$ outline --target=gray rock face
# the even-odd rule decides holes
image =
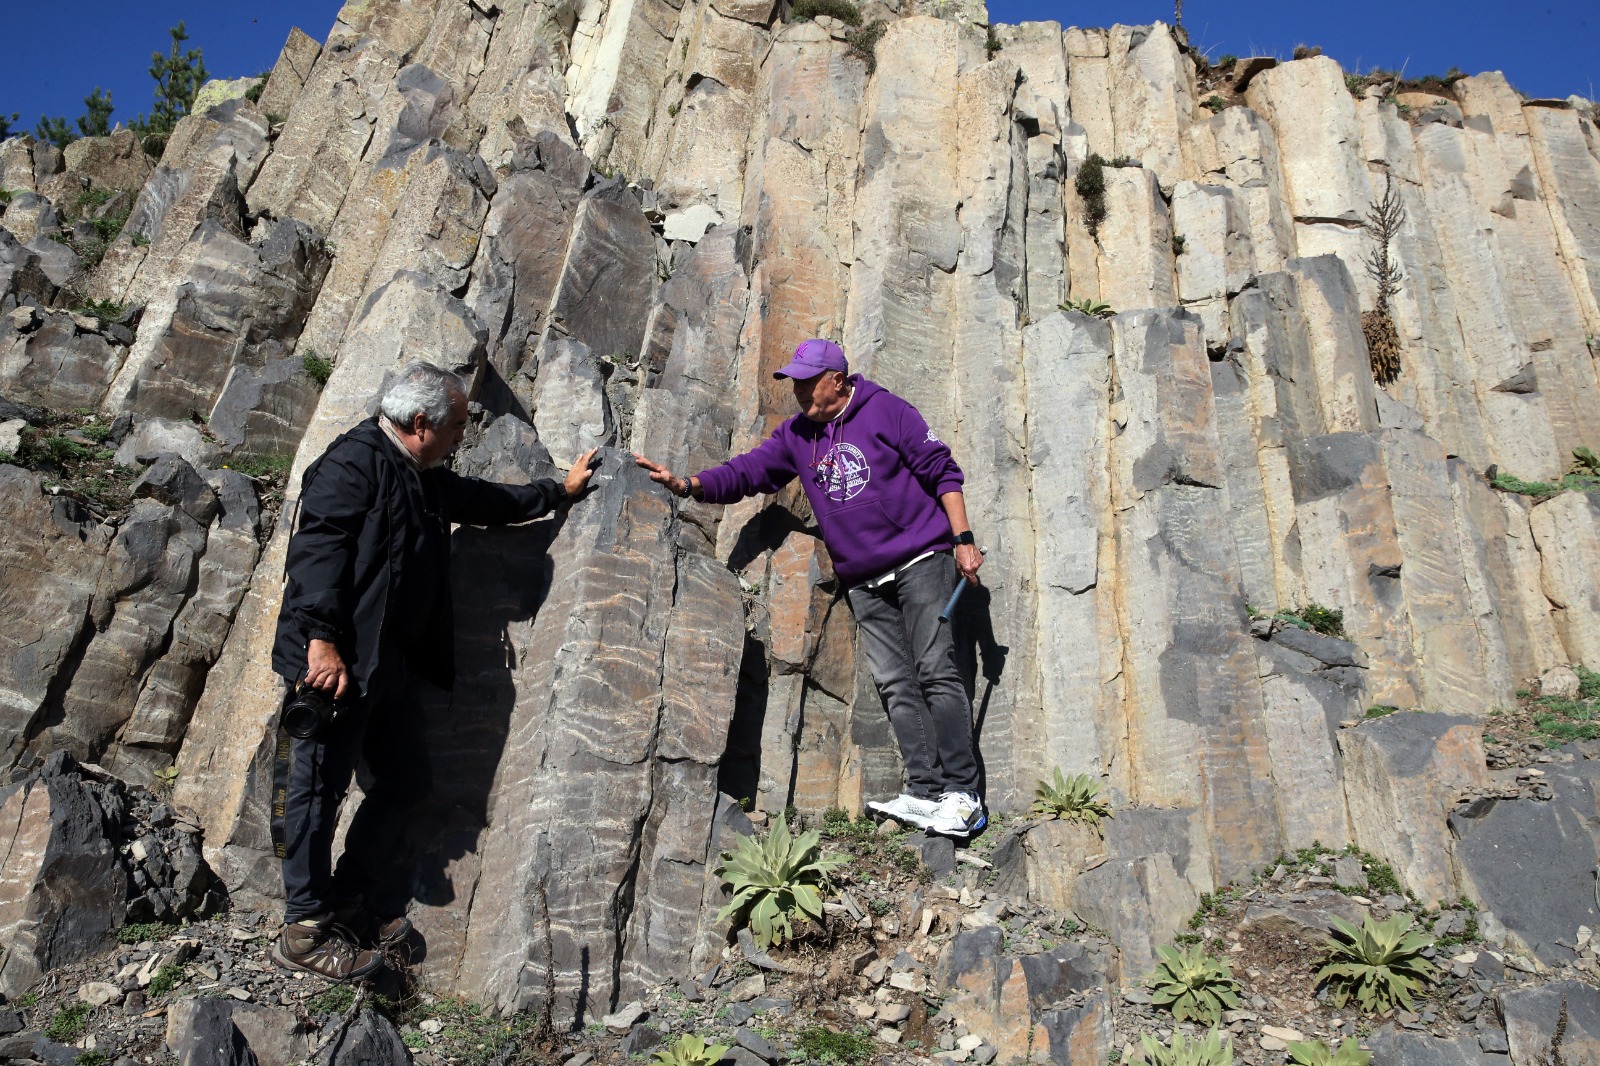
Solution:
[[[19,330],[9,316],[0,321],[0,387],[12,399],[57,409],[98,408],[127,356],[127,347],[93,328],[94,322],[62,311],[41,315]]]
[[[174,418],[210,415],[233,367],[243,366],[259,372],[267,363],[281,359],[293,346],[329,264],[321,243],[302,225],[286,219],[263,229],[252,243],[246,243],[215,221],[203,222],[190,242],[194,263],[179,285],[171,317],[163,324],[158,315],[145,319],[134,357],[116,385],[119,396],[131,411],[148,416]],[[311,412],[304,406],[286,421],[300,429]],[[248,438],[241,426],[233,430],[242,440]]]
[[[1563,1061],[1576,1064],[1600,1061],[1600,992],[1585,982],[1568,980],[1555,982],[1539,987],[1526,987],[1504,990],[1498,997],[1499,1011],[1504,1022],[1513,1064],[1554,1061],[1556,1050]],[[1553,1049],[1555,1033],[1563,1014],[1567,1021],[1560,1047]]]
[[[1504,1066],[1504,1057],[1483,1052],[1476,1035],[1467,1035],[1451,1039],[1438,1038],[1425,1033],[1410,1032],[1391,1026],[1384,1026],[1373,1033],[1368,1041],[1375,1060],[1402,1066]]]
[[[393,1023],[373,1009],[369,1008],[363,1010],[339,1038],[330,1043],[318,1059],[319,1066],[405,1066],[412,1061],[411,1054]]]
[[[62,705],[62,720],[39,729],[30,742],[30,749],[39,754],[65,748],[84,761],[98,761],[126,720],[143,679],[164,647],[168,633],[192,591],[207,539],[207,529],[219,510],[216,495],[188,463],[171,454],[158,461],[135,486],[136,503],[109,545],[89,613],[95,632],[89,637]]]
[[[452,718],[473,706],[497,708],[484,724],[504,739],[461,749],[455,759],[490,757],[521,782],[495,798],[495,816],[476,849],[476,901],[491,910],[449,908],[451,921],[465,926],[463,942],[429,948],[478,995],[507,1009],[541,1002],[548,968],[554,967],[557,1017],[590,1018],[615,1004],[614,966],[628,979],[665,980],[704,958],[716,934],[704,909],[717,765],[723,749],[742,644],[737,582],[710,559],[687,556],[676,565],[659,548],[674,538],[666,497],[649,489],[644,473],[609,454],[597,493],[568,516],[547,562],[525,532],[487,532],[458,542],[456,582],[482,597],[488,573],[505,574],[513,551],[537,569],[520,580],[502,584],[514,598],[466,623]],[[591,889],[594,884],[626,885],[640,905],[620,912]],[[499,641],[509,624],[522,665],[508,678]],[[625,589],[628,608],[596,630],[597,611]],[[590,781],[587,798],[558,794],[546,782]],[[472,774],[436,772],[436,780],[459,780],[471,789]],[[587,873],[572,878],[571,862],[580,856]],[[464,795],[448,805],[470,811]],[[588,664],[609,662],[603,674]]]
[[[1488,784],[1478,724],[1471,719],[1428,713],[1394,714],[1339,733],[1339,744],[1344,756],[1345,792],[1357,844],[1391,864],[1405,886],[1431,904],[1457,899],[1461,891],[1450,856],[1451,847],[1445,819],[1465,788]]]
[[[0,991],[12,998],[21,995],[52,967],[65,965],[99,953],[114,944],[125,891],[113,841],[107,834],[107,814],[85,783],[70,774],[71,762],[58,755],[39,773],[0,789],[0,854],[6,854],[6,878],[0,882]]]
[[[938,985],[948,990],[943,1007],[998,1052],[999,1061],[1017,1061],[1039,1052],[1037,1029],[1047,1036],[1048,1061],[1064,1066],[1093,1060],[1108,1052],[1112,1038],[1110,998],[1107,989],[1107,960],[1075,943],[1034,955],[1011,958],[1001,954],[1001,929],[990,927],[957,934],[940,954],[937,973]]]
[[[1312,840],[1375,850],[1430,900],[1472,889],[1474,827],[1446,834],[1454,790],[1483,783],[1478,719],[1553,666],[1600,658],[1600,503],[1574,492],[1539,501],[1490,488],[1481,470],[1554,478],[1574,447],[1600,447],[1600,384],[1586,339],[1600,320],[1600,183],[1592,115],[1524,102],[1495,74],[1465,79],[1431,122],[1412,126],[1379,99],[1353,100],[1333,60],[1245,61],[1235,75],[1248,104],[1211,116],[1195,100],[1192,63],[1169,28],[996,27],[1002,53],[987,58],[973,26],[916,3],[888,26],[872,73],[826,23],[774,23],[769,0],[550,6],[379,2],[347,5],[324,47],[292,34],[258,104],[232,99],[182,120],[156,170],[116,135],[63,152],[16,137],[0,147],[0,185],[16,191],[0,232],[0,393],[18,403],[209,421],[221,452],[313,457],[370,407],[387,374],[418,356],[465,370],[483,417],[460,468],[515,479],[552,473],[592,443],[636,448],[686,473],[754,447],[794,404],[772,372],[805,336],[841,338],[857,369],[915,402],[966,470],[967,507],[989,559],[955,621],[992,807],[1015,813],[1054,769],[1100,775],[1120,814],[1099,851],[1053,827],[1030,831],[1006,877],[1113,930],[1129,973],[1218,885]],[[466,684],[435,726],[446,800],[419,831],[417,878],[441,984],[507,1006],[537,1003],[554,968],[560,1010],[577,1019],[715,947],[705,861],[730,838],[727,790],[774,811],[860,805],[899,789],[900,761],[799,487],[726,508],[673,502],[631,475],[536,530],[458,532]],[[268,905],[276,886],[260,776],[278,684],[267,662],[284,539],[257,555],[253,498],[237,480],[204,475],[219,511],[202,522],[178,481],[115,527],[94,525],[24,475],[0,472],[1,736],[6,762],[57,739],[137,779],[179,751],[180,784],[239,903]],[[1395,175],[1410,220],[1393,247],[1407,280],[1392,302],[1402,376],[1378,387],[1360,325],[1374,298],[1361,228],[1380,171]],[[139,189],[125,231],[89,276],[51,241],[84,186]],[[1081,1061],[1101,1060],[1102,1012],[1089,993],[1040,1025]],[[63,284],[141,310],[136,333],[51,311]],[[1348,645],[1249,620],[1313,603],[1344,612]],[[1073,180],[1090,152],[1134,159],[1107,172],[1107,216],[1092,233]],[[1528,834],[1583,851],[1582,793]],[[1451,724],[1412,714],[1338,731],[1372,702],[1446,713]],[[167,450],[148,421],[129,434],[131,459]],[[1114,323],[1055,309],[1064,299],[1111,302]],[[196,429],[174,444],[192,464],[216,462]],[[320,392],[301,364],[312,352],[335,366]],[[579,840],[558,815],[570,808],[601,828]]]
[[[89,609],[111,531],[95,522],[72,501],[44,496],[40,476],[9,466],[0,466],[0,597],[8,623],[0,633],[0,761],[8,766],[15,761],[63,673],[68,670],[87,626]]]
[[[1583,761],[1552,768],[1545,778],[1555,795],[1550,801],[1492,800],[1469,809],[1474,817],[1458,811],[1448,821],[1455,839],[1455,854],[1464,885],[1475,899],[1494,914],[1523,948],[1548,965],[1574,959],[1571,945],[1580,924],[1595,927],[1600,918],[1592,893],[1600,829],[1597,800],[1600,791],[1600,768]]]

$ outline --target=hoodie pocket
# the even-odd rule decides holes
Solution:
[[[821,524],[824,528],[825,540],[869,548],[873,545],[885,542],[904,532],[906,526],[892,517],[880,501],[873,500],[864,503],[848,505],[831,512]],[[837,553],[837,548],[829,548]]]

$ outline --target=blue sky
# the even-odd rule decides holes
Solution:
[[[1398,3],[1393,0],[1343,0],[1339,3],[1267,2],[1260,0],[1186,0],[1184,18],[1193,42],[1212,55],[1290,54],[1298,42],[1318,45],[1348,68],[1405,68],[1409,74],[1442,73],[1453,65],[1470,73],[1498,69],[1530,96],[1594,95],[1600,91],[1600,4],[1592,0],[1534,0],[1520,5],[1464,0],[1451,4]],[[96,84],[113,92],[114,121],[130,119],[151,108],[150,52],[168,49],[167,28],[182,19],[213,76],[238,77],[270,69],[292,25],[324,40],[341,4],[335,0],[68,0],[58,3],[0,0],[7,41],[5,62],[0,65],[0,114],[21,113],[17,126],[31,128],[42,112],[74,119],[83,112],[82,100]],[[1172,20],[1171,0],[1079,0],[1069,3],[1034,0],[991,0],[990,17],[1002,23],[1044,18],[1084,26]]]

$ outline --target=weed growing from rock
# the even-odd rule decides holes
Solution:
[[[861,26],[861,16],[859,8],[848,0],[796,0],[791,9],[791,20],[796,21],[810,20],[822,15],[832,17],[850,26],[857,27]]]
[[[860,1066],[873,1058],[877,1047],[870,1037],[860,1033],[836,1031],[819,1025],[802,1030],[798,1035],[797,1048],[803,1058],[812,1062],[845,1066]]]
[[[1513,475],[1497,472],[1491,479],[1492,487],[1501,491],[1528,496],[1536,500],[1543,500],[1567,491],[1600,492],[1600,476],[1577,473],[1569,473],[1556,482],[1525,481]]]
[[[324,358],[314,349],[309,349],[302,355],[302,368],[315,384],[319,391],[325,387],[331,376],[333,369],[333,363],[329,360]]]
[[[1068,300],[1058,305],[1058,310],[1078,313],[1098,318],[1105,319],[1113,317],[1116,313],[1108,304],[1097,302],[1086,297],[1076,301]]]
[[[1074,189],[1084,204],[1086,225],[1092,235],[1096,235],[1100,224],[1105,220],[1107,210],[1105,197],[1106,187],[1104,171],[1106,164],[1104,159],[1096,153],[1091,152],[1076,174],[1074,181]]]
[[[48,1038],[59,1043],[75,1040],[83,1034],[92,1008],[85,1002],[63,1008],[55,1013],[43,1029],[43,1034]]]
[[[828,885],[828,875],[844,861],[838,857],[824,857],[820,850],[820,835],[812,829],[795,836],[789,832],[787,816],[780,816],[764,837],[741,837],[732,853],[726,853],[716,873],[732,887],[733,897],[718,915],[719,922],[731,917],[748,923],[760,947],[771,948],[794,938],[793,920],[822,919],[822,890]]]
[[[185,972],[182,966],[172,964],[168,964],[160,967],[152,978],[147,992],[151,998],[159,998],[168,994],[185,979]]]
[[[1344,629],[1342,609],[1325,607],[1314,602],[1295,609],[1280,609],[1273,617],[1293,625],[1305,631],[1311,631],[1345,640],[1346,634]]]
[[[1206,1034],[1191,1037],[1180,1031],[1174,1031],[1169,1044],[1164,1045],[1154,1036],[1147,1034],[1141,1036],[1146,1061],[1152,1066],[1231,1066],[1233,1059],[1232,1038],[1224,1039],[1219,1029],[1213,1026]]]
[[[1081,773],[1064,777],[1058,766],[1053,773],[1054,785],[1039,780],[1035,790],[1035,799],[1030,812],[1051,818],[1078,822],[1097,828],[1102,819],[1110,816],[1110,808],[1100,796],[1100,783],[1087,774]]]
[[[152,923],[127,923],[118,931],[118,943],[130,945],[150,941],[163,940],[178,932],[178,926],[167,923],[156,922]]]
[[[1434,939],[1412,929],[1411,916],[1397,913],[1379,923],[1365,917],[1359,930],[1341,919],[1334,919],[1333,932],[1326,944],[1325,964],[1317,974],[1318,982],[1327,981],[1334,1006],[1341,1008],[1353,1000],[1363,1012],[1382,1012],[1398,1006],[1410,1010],[1414,1008],[1413,995],[1424,992],[1435,976],[1435,966],[1421,953],[1434,946]]]
[[[1207,954],[1200,945],[1181,951],[1169,946],[1158,949],[1159,962],[1149,985],[1154,1004],[1168,1008],[1177,1021],[1195,1021],[1212,1025],[1219,1022],[1224,1009],[1236,1009],[1239,1004],[1239,986],[1227,961]]]
[[[1368,1066],[1372,1058],[1371,1053],[1361,1050],[1356,1040],[1346,1038],[1335,1050],[1321,1040],[1290,1043],[1288,1049],[1289,1061],[1296,1066]]]
[[[869,75],[876,72],[876,47],[887,29],[887,24],[881,20],[875,20],[866,26],[850,31],[845,38],[851,54],[864,61]]]
[[[654,1054],[652,1061],[660,1066],[715,1066],[732,1047],[728,1045],[708,1045],[702,1037],[693,1033],[680,1036],[676,1041]]]

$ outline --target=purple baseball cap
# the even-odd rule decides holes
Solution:
[[[801,342],[795,350],[794,358],[786,365],[774,373],[774,378],[810,379],[828,371],[836,370],[848,374],[849,368],[845,354],[837,344],[829,340],[813,338]]]

